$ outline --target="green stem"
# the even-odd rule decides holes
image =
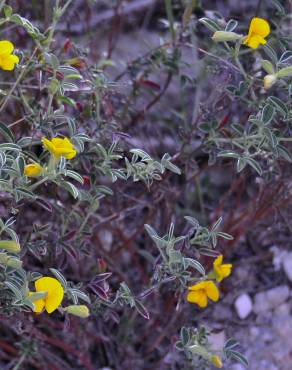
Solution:
[[[17,79],[6,96],[6,97],[0,108],[0,113],[2,112],[8,102],[14,91],[23,77],[24,77],[28,70],[28,68],[27,68],[29,64],[34,57],[38,49],[39,48],[35,48],[32,55],[31,56],[24,67],[23,68]]]
[[[61,8],[59,8],[60,2],[60,0],[56,0],[55,6],[54,9],[54,13],[51,28],[50,26],[48,37],[47,36],[46,50],[49,50],[50,46],[52,42],[56,27],[60,19],[63,15],[68,7],[72,1],[73,0],[68,0],[65,5]]]
[[[13,368],[12,370],[16,370],[20,369],[20,367],[24,361],[26,359],[27,355],[25,352],[19,359],[17,363]]]
[[[30,186],[29,190],[34,190],[40,185],[48,180],[49,178],[50,177],[46,176],[40,180],[32,185]]]
[[[165,2],[166,12],[169,23],[170,30],[173,42],[175,41],[175,34],[174,23],[174,19],[172,5],[172,0],[165,0]]]

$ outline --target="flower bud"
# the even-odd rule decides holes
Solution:
[[[41,175],[43,170],[42,166],[37,163],[32,163],[34,164],[29,164],[25,166],[24,171],[25,176],[30,177],[37,177]]]
[[[22,261],[14,257],[12,257],[8,255],[5,253],[0,253],[0,263],[13,268],[16,269],[20,269],[22,266]]]
[[[84,305],[71,305],[67,307],[63,310],[70,314],[77,316],[81,318],[87,318],[90,314],[88,307]]]
[[[0,243],[0,249],[4,249],[9,252],[12,253],[19,253],[20,251],[20,244],[13,240],[1,240]]]
[[[16,258],[12,257],[8,257],[7,262],[6,260],[6,265],[15,269],[17,269],[17,270],[22,268],[22,261]]]
[[[216,31],[213,35],[212,37],[213,41],[218,42],[236,41],[240,39],[242,36],[234,32],[220,31]]]
[[[222,368],[223,366],[223,365],[222,361],[220,357],[216,355],[213,355],[211,358],[211,360],[214,366],[218,368]]]
[[[270,88],[276,81],[277,80],[277,76],[273,74],[269,74],[264,77],[264,87],[266,90]]]

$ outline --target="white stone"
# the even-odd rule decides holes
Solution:
[[[291,280],[292,282],[292,252],[285,254],[285,258],[283,258],[283,267],[286,275],[290,282]]]
[[[246,370],[246,367],[245,367],[239,363],[237,364],[233,364],[230,369],[231,370]]]
[[[253,307],[253,311],[258,314],[259,313],[270,310],[276,308],[287,300],[290,294],[290,291],[288,286],[287,285],[284,285],[276,287],[264,292],[260,292],[255,295],[255,302]]]
[[[224,331],[220,331],[222,332],[215,333],[211,333],[209,337],[209,339],[210,347],[215,351],[222,351],[223,348],[226,341],[226,335]]]
[[[246,319],[250,314],[252,312],[253,306],[252,300],[248,294],[244,293],[242,294],[236,298],[235,303],[235,307],[237,314],[238,315],[240,319]]]

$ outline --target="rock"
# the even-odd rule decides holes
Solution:
[[[103,244],[104,249],[108,252],[112,251],[111,250],[112,245],[113,241],[113,237],[112,233],[108,230],[107,229],[103,229],[98,232],[98,235],[102,244]]]
[[[231,370],[246,370],[246,367],[245,367],[239,363],[237,364],[233,364],[230,369]]]
[[[280,315],[280,316],[284,315],[288,316],[290,313],[291,305],[290,307],[290,302],[286,302],[280,305],[275,309],[275,313],[276,315]]]
[[[284,271],[288,279],[292,282],[292,252],[286,254],[282,261],[283,263],[283,265]]]
[[[218,333],[211,333],[209,337],[209,339],[210,347],[215,351],[222,351],[222,347],[223,348],[226,341],[226,336],[224,331],[222,331]]]
[[[275,330],[281,337],[287,341],[290,341],[292,336],[292,323],[291,316],[289,315],[283,315],[281,316],[275,317],[275,319],[273,321],[273,326]]]
[[[285,250],[281,249],[280,248],[276,246],[272,246],[270,249],[273,255],[273,263],[275,271],[280,271],[280,270],[282,267],[283,262],[286,257],[287,253]]]
[[[264,292],[260,292],[255,295],[255,302],[253,307],[253,311],[258,314],[259,313],[270,310],[276,308],[287,300],[290,294],[290,291],[288,286],[287,285],[284,285],[276,287]]]
[[[214,317],[218,318],[219,321],[224,321],[230,319],[231,316],[232,318],[232,310],[227,305],[220,303],[222,304],[216,305],[214,307]]]
[[[240,319],[246,319],[250,314],[252,312],[253,306],[252,300],[248,294],[244,293],[242,294],[236,298],[235,303],[235,307],[237,314],[238,315]]]

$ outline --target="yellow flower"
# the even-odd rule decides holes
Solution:
[[[213,268],[215,273],[217,282],[221,282],[222,280],[230,275],[232,270],[232,264],[222,264],[223,260],[223,255],[221,255],[217,257],[213,264]]]
[[[25,166],[24,171],[25,176],[30,177],[37,177],[41,175],[43,170],[42,166],[37,163],[32,163],[34,164],[29,164]]]
[[[35,286],[36,292],[47,292],[47,297],[34,301],[35,309],[33,310],[37,313],[41,313],[43,311],[44,307],[49,314],[56,310],[60,305],[63,299],[64,295],[64,290],[62,286],[58,280],[54,278],[50,277],[43,277],[35,281]],[[30,291],[30,295],[32,294]]]
[[[13,54],[14,46],[10,41],[4,40],[0,42],[0,67],[4,70],[10,71],[14,69],[15,65],[19,62],[19,57]]]
[[[248,45],[249,47],[254,49],[258,48],[260,44],[266,44],[267,41],[265,39],[270,33],[270,26],[268,22],[264,19],[262,18],[254,17],[251,21],[249,29],[249,32],[244,42],[244,44]]]
[[[215,302],[217,302],[219,298],[219,291],[217,287],[214,282],[209,280],[210,281],[204,281],[196,284],[188,288],[189,292],[187,296],[187,300],[192,303],[196,303],[199,307],[204,308],[207,306],[208,302],[208,298]]]
[[[214,366],[218,368],[222,368],[223,366],[223,365],[222,361],[220,357],[216,355],[213,355],[211,358],[211,360]]]
[[[47,149],[56,159],[60,159],[60,157],[63,157],[67,159],[71,159],[75,157],[77,153],[76,148],[75,150],[74,146],[70,140],[66,137],[62,139],[57,137],[50,140],[44,137],[41,139],[45,149]]]

